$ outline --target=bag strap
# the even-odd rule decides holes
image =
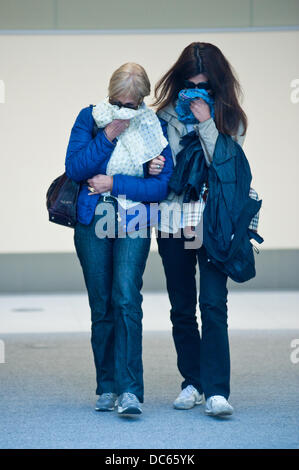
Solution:
[[[93,117],[92,116],[93,122],[92,137],[95,138],[99,130],[99,129]],[[94,107],[96,105],[90,104],[90,106],[89,104],[90,108]]]
[[[99,130],[98,126],[96,124],[94,120],[94,123],[92,133],[93,138],[95,138]]]

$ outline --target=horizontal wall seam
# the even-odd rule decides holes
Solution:
[[[139,35],[142,34],[187,34],[202,33],[247,32],[264,32],[287,31],[294,31],[299,30],[299,25],[292,25],[288,26],[280,26],[258,27],[245,27],[223,28],[208,28],[186,29],[113,29],[101,30],[87,29],[89,30],[81,29],[49,29],[51,30],[43,29],[0,29],[0,35],[70,35],[74,34],[79,35],[117,35],[128,34],[126,35],[135,34]]]

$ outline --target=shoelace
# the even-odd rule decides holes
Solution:
[[[225,402],[225,398],[221,396],[212,396],[211,399],[212,404],[214,402],[220,401]]]
[[[130,402],[132,402],[136,403],[136,397],[133,393],[127,392],[125,392],[123,398],[128,398],[126,399]]]
[[[107,393],[103,393],[101,396],[101,397],[106,398],[114,398],[115,394],[111,392],[105,392]]]
[[[190,396],[194,391],[193,387],[189,385],[187,387],[183,389],[180,395],[183,398]]]

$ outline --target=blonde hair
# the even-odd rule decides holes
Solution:
[[[144,68],[140,65],[132,62],[128,62],[119,67],[117,70],[115,70],[110,79],[108,90],[110,100],[111,99],[117,99],[119,95],[123,94],[128,95],[140,102],[142,101],[144,97],[150,95],[150,82],[146,72]]]

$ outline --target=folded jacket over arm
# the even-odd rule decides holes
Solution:
[[[237,282],[244,282],[255,276],[255,264],[251,242],[252,233],[248,228],[250,222],[261,206],[262,201],[250,197],[250,186],[252,178],[250,166],[242,147],[229,136],[219,133],[214,151],[213,160],[209,168],[208,177],[209,194],[203,216],[203,243],[212,261],[221,269]],[[260,244],[264,240],[257,233],[254,237]]]

